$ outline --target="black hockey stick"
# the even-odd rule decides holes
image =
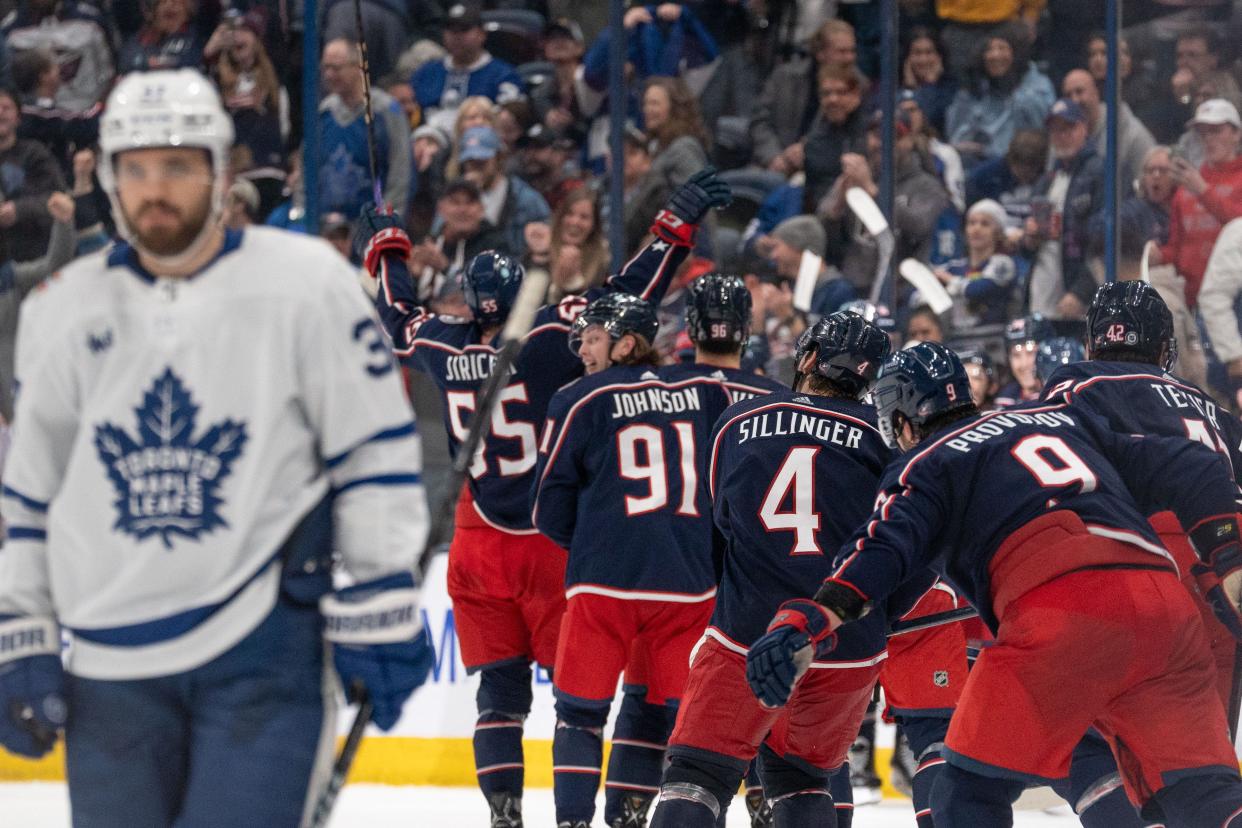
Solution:
[[[378,176],[378,166],[376,152],[376,143],[374,127],[368,49],[363,29],[363,21],[361,9],[361,0],[354,0],[354,10],[358,44],[363,82],[364,104],[364,122],[366,127],[369,171],[373,184],[373,197],[376,208],[383,208],[382,184]]]
[[[32,705],[14,699],[9,706],[9,715],[23,729],[28,733],[35,742],[37,747],[44,751],[51,751],[58,737],[58,731],[46,728],[36,717]]]
[[[979,614],[973,607],[963,607],[957,609],[941,612],[904,621],[897,621],[892,624],[887,635],[891,637],[927,629],[975,617]]]
[[[518,295],[501,334],[495,359],[488,377],[479,394],[465,439],[460,444],[441,498],[432,513],[428,536],[418,562],[419,579],[424,578],[437,549],[450,542],[456,505],[469,468],[480,445],[490,430],[492,413],[507,382],[513,366],[533,325],[535,316],[543,303],[551,276],[545,268],[532,268],[526,272]]]
[[[363,736],[367,724],[370,720],[373,710],[373,704],[367,694],[365,687],[356,682],[352,689],[352,698],[359,703],[358,712],[345,739],[341,752],[334,762],[332,773],[324,789],[318,797],[308,828],[325,828],[341,789],[345,782]]]

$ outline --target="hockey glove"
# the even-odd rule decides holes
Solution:
[[[671,244],[690,246],[693,242],[694,233],[699,223],[711,208],[723,208],[733,201],[730,185],[718,177],[714,168],[709,166],[692,176],[674,192],[665,209],[661,210],[655,218],[651,232]]]
[[[35,759],[42,757],[51,750],[66,719],[67,708],[64,699],[64,679],[60,651],[60,641],[58,627],[50,618],[10,617],[0,619],[0,744],[12,753]]]
[[[404,228],[403,219],[394,213],[391,207],[385,207],[382,211],[371,205],[366,205],[361,209],[355,228],[352,241],[353,254],[361,261],[367,274],[374,277],[382,254],[389,251],[405,259],[412,249],[412,244]]]
[[[1205,519],[1190,530],[1189,537],[1202,563],[1195,566],[1192,571],[1201,592],[1217,617],[1238,639],[1242,639],[1242,546],[1239,542],[1238,522],[1235,515]]]
[[[396,725],[405,701],[426,679],[434,659],[428,635],[422,625],[418,605],[419,592],[407,572],[340,590],[322,599],[320,605],[325,621],[325,637],[332,643],[334,664],[346,691],[361,683],[373,705],[372,721],[383,731]]]
[[[812,659],[828,655],[836,647],[836,636],[832,629],[832,620],[826,610],[814,602],[806,599],[794,599],[783,603],[763,636],[751,646],[747,658],[746,676],[752,691],[763,705],[770,708],[782,707],[788,700],[796,683],[809,667]]]

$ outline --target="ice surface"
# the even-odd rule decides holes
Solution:
[[[403,787],[374,785],[350,785],[343,791],[331,824],[332,828],[486,828],[487,808],[477,790],[462,788]],[[67,791],[63,784],[43,783],[0,783],[0,822],[7,828],[66,828],[69,824]],[[908,802],[889,802],[881,805],[859,808],[854,821],[856,828],[914,828],[913,814]],[[546,789],[528,790],[524,808],[525,824],[531,828],[552,828],[555,824],[551,790]],[[1040,826],[1067,828],[1077,824],[1071,816],[1046,814],[1041,812],[1018,812],[1015,824],[1019,828],[1036,828]],[[739,797],[730,809],[728,825],[732,828],[748,826],[744,804]],[[595,824],[602,825],[602,797]]]

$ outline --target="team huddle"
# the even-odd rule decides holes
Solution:
[[[602,776],[608,828],[718,827],[744,779],[753,826],[849,826],[853,820],[847,756],[878,684],[918,763],[912,784],[918,826],[1012,826],[1012,804],[1029,784],[1051,784],[1089,828],[1153,825],[1242,828],[1242,787],[1231,737],[1240,692],[1233,658],[1242,635],[1242,546],[1237,523],[1242,426],[1198,389],[1168,373],[1176,350],[1168,308],[1142,281],[1101,286],[1089,311],[1086,361],[1067,348],[1039,348],[1040,399],[981,413],[961,357],[933,342],[899,350],[868,315],[844,310],[819,319],[798,338],[792,388],[743,369],[752,298],[739,277],[711,272],[685,288],[693,361],[660,364],[657,311],[708,212],[729,204],[729,188],[707,169],[680,186],[652,222],[650,241],[601,287],[541,308],[501,391],[458,501],[447,577],[464,664],[480,678],[473,756],[493,828],[522,826],[524,722],[532,707],[532,666],[551,671],[558,716],[552,744],[557,826],[590,827]],[[432,376],[442,395],[451,451],[461,451],[525,274],[520,262],[490,251],[473,258],[461,278],[470,320],[435,315],[419,303],[406,263],[412,244],[393,215],[366,209],[355,240],[374,310],[347,265],[318,242],[268,230],[225,232],[214,223],[229,136],[218,98],[193,72],[163,72],[121,81],[108,103],[102,165],[128,241],[71,266],[22,310],[14,442],[2,496],[8,538],[0,558],[0,744],[19,755],[43,756],[63,732],[74,823],[85,825],[305,825],[332,746],[332,675],[371,699],[375,725],[390,729],[433,660],[418,617],[414,558],[425,530],[418,434],[391,355]],[[145,209],[187,182],[202,184],[203,226],[169,243],[172,209]],[[605,768],[604,730],[619,684],[622,696]],[[240,323],[247,336],[199,344]]]

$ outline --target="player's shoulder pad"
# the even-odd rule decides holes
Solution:
[[[106,303],[105,296],[115,290],[116,282],[103,277],[108,272],[107,253],[108,247],[71,262],[49,276],[28,294],[21,307],[22,317],[38,318],[49,313],[58,320],[57,326],[73,320],[79,311],[93,313]]]

